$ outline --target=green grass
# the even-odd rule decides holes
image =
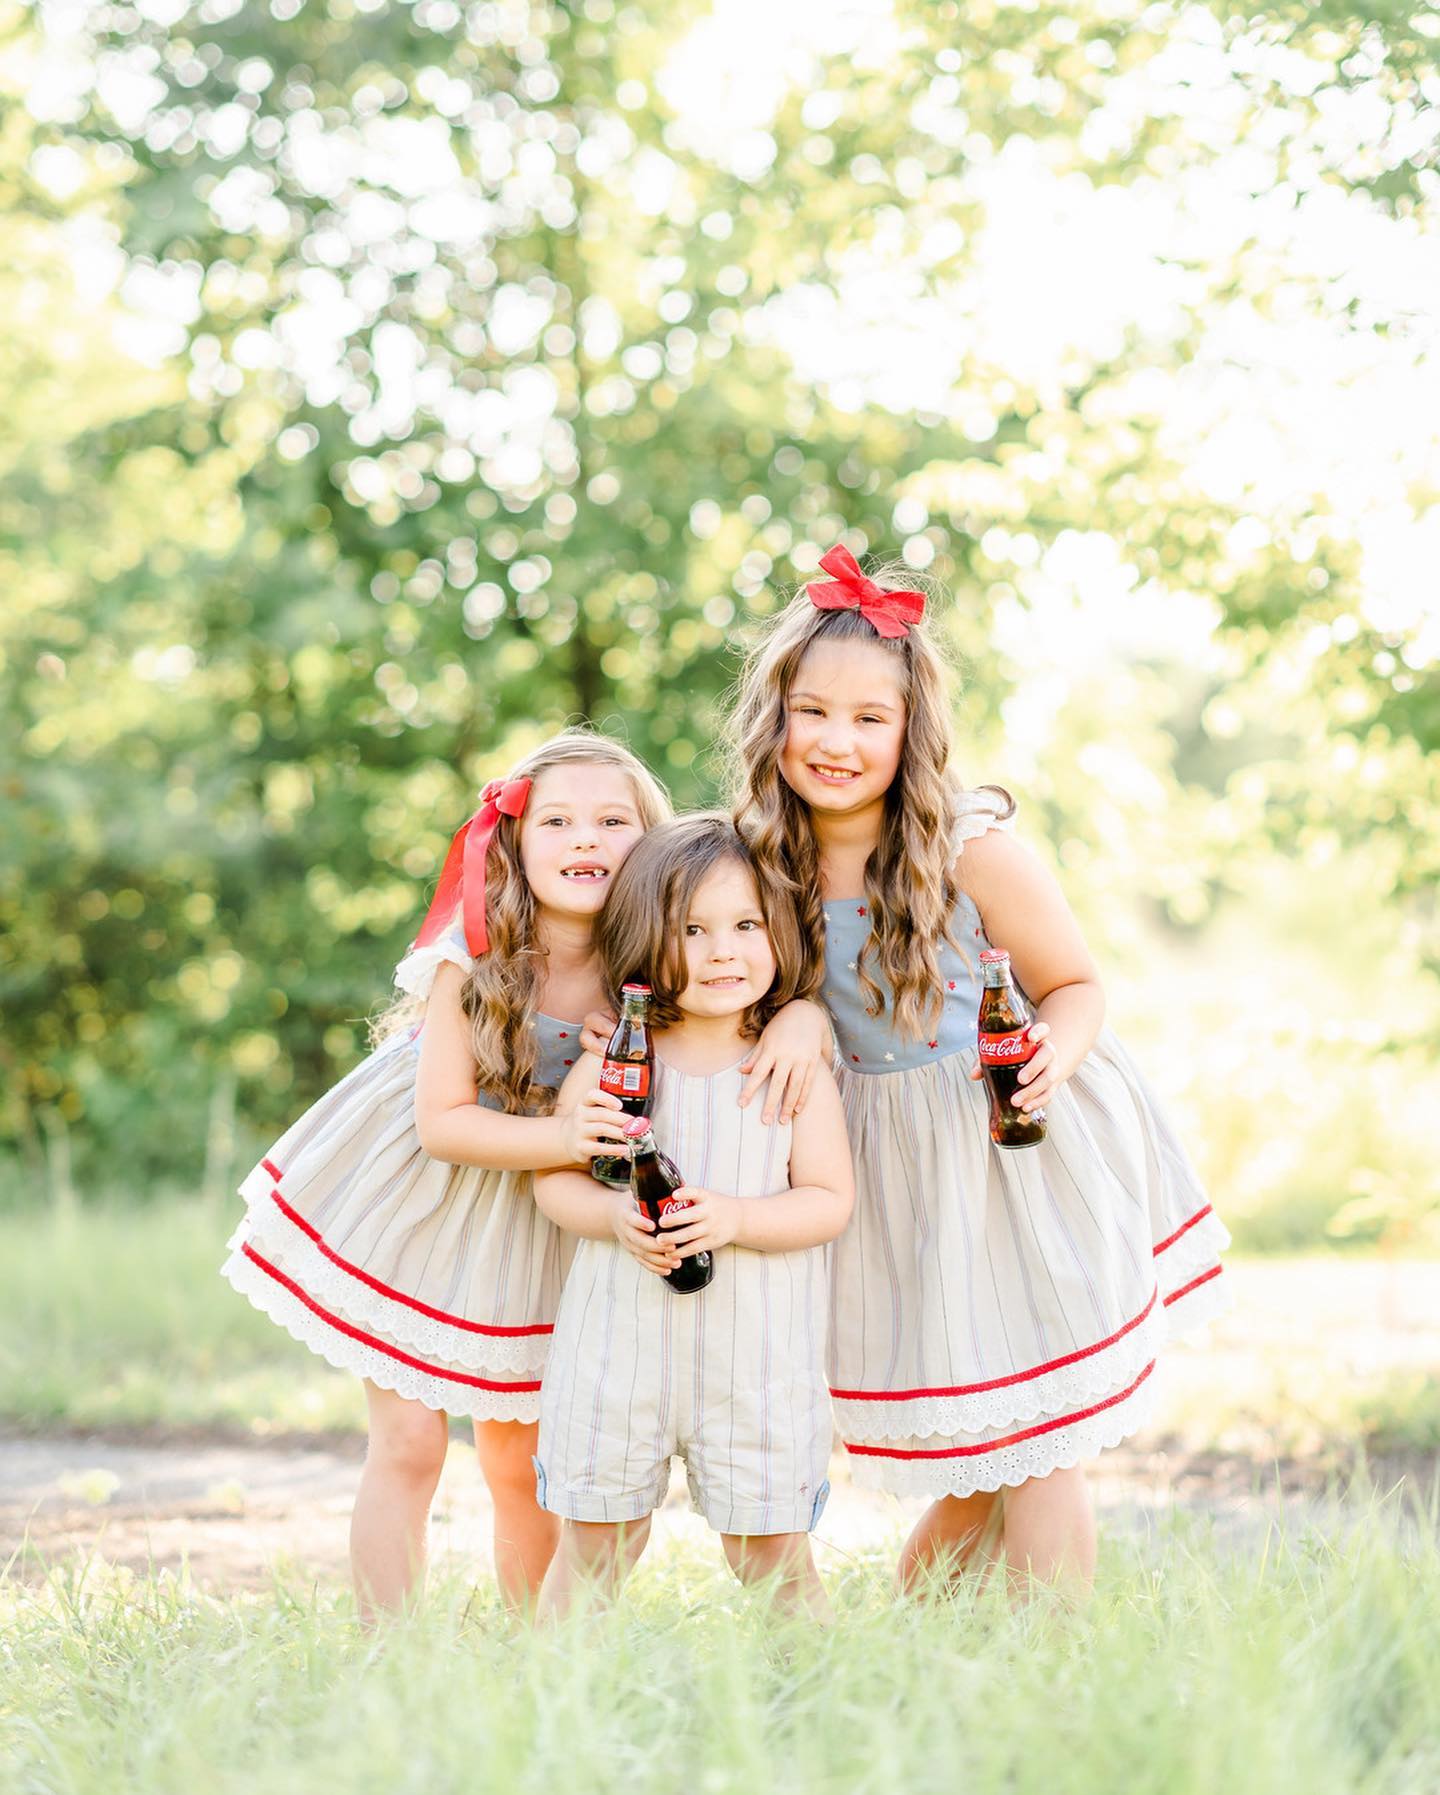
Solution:
[[[618,1611],[538,1637],[508,1626],[488,1595],[451,1586],[379,1645],[357,1635],[344,1597],[285,1585],[262,1597],[215,1601],[170,1578],[141,1582],[101,1570],[58,1572],[39,1590],[0,1582],[0,1771],[5,1787],[51,1795],[287,1794],[303,1790],[445,1795],[446,1790],[643,1795],[896,1794],[1125,1795],[1416,1794],[1440,1786],[1440,1569],[1433,1514],[1406,1528],[1373,1514],[1334,1538],[1273,1536],[1263,1548],[1229,1555],[1202,1529],[1175,1524],[1149,1545],[1107,1544],[1094,1602],[1079,1615],[1043,1605],[1013,1614],[995,1592],[925,1608],[891,1599],[885,1558],[853,1564],[834,1586],[840,1623],[825,1637],[776,1625],[703,1557],[684,1546],[641,1570]]]
[[[0,1416],[30,1426],[234,1426],[256,1432],[364,1427],[364,1398],[358,1382],[335,1371],[257,1312],[217,1276],[227,1238],[239,1217],[239,1202],[224,1209],[169,1197],[146,1204],[113,1203],[55,1212],[30,1208],[0,1215]]]

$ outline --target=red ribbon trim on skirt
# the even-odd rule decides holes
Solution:
[[[477,1323],[431,1306],[385,1283],[346,1259],[326,1243],[320,1233],[286,1202],[278,1189],[273,1189],[270,1196],[283,1215],[313,1243],[332,1263],[375,1291],[430,1318],[466,1331],[494,1337],[520,1337],[553,1333],[553,1324],[531,1324],[511,1326]],[[282,1174],[269,1160],[261,1160],[262,1169],[278,1180]]]
[[[846,1450],[853,1455],[905,1460],[932,1460],[975,1456],[1015,1445],[1091,1418],[1126,1400],[1137,1391],[1156,1368],[1153,1359],[1128,1388],[1084,1410],[1048,1421],[989,1442],[968,1446],[922,1449],[902,1449],[845,1441]]]
[[[1105,1339],[1039,1366],[983,1382],[959,1386],[894,1390],[859,1390],[832,1388],[831,1393],[836,1400],[859,1401],[906,1401],[937,1397],[951,1397],[982,1393],[1019,1384],[1054,1370],[1065,1368],[1113,1345],[1144,1322],[1152,1312],[1159,1295],[1157,1286],[1142,1311]]]
[[[1191,1280],[1165,1298],[1164,1302],[1167,1307],[1181,1299],[1202,1285],[1221,1275],[1224,1268],[1221,1264],[1217,1264]]]
[[[832,1399],[848,1401],[909,1401],[980,1394],[1022,1383],[1056,1370],[1065,1368],[1113,1345],[1144,1322],[1153,1310],[1159,1295],[1158,1285],[1143,1310],[1109,1336],[1091,1345],[1037,1366],[988,1381],[958,1386],[871,1390],[831,1388]],[[1177,1230],[1154,1248],[1154,1255],[1161,1253],[1212,1211],[1214,1206],[1207,1204],[1193,1215]],[[1216,1265],[1164,1299],[1164,1306],[1168,1306],[1188,1294],[1199,1285],[1220,1274],[1222,1267]]]
[[[1173,1233],[1154,1247],[1153,1254],[1157,1256],[1166,1250],[1201,1220],[1213,1213],[1213,1205],[1207,1203],[1187,1220]]]
[[[264,1258],[249,1243],[242,1245],[242,1252],[266,1274],[286,1289],[321,1320],[338,1332],[399,1362],[429,1375],[474,1388],[501,1393],[521,1393],[538,1392],[541,1387],[540,1379],[510,1382],[492,1380],[435,1366],[405,1353],[334,1315],[319,1304],[297,1283]]]

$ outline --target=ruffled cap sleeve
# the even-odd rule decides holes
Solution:
[[[1009,793],[998,787],[982,786],[961,791],[957,798],[957,815],[952,850],[957,857],[962,853],[966,842],[982,836],[993,829],[1013,830],[1017,807]]]
[[[404,957],[395,970],[394,983],[403,992],[422,1001],[428,999],[439,965],[446,963],[455,964],[468,974],[476,963],[467,950],[462,927],[457,923],[450,931],[423,947],[415,948]]]

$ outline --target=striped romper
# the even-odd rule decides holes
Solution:
[[[833,1248],[830,1378],[838,1426],[857,1478],[900,1494],[959,1495],[1001,1489],[1076,1463],[1134,1433],[1147,1419],[1156,1357],[1166,1341],[1203,1323],[1225,1306],[1219,1254],[1229,1242],[1180,1143],[1125,1050],[1107,1029],[1047,1107],[1047,1139],[1037,1146],[1007,1151],[991,1144],[987,1087],[968,1076],[976,1060],[980,951],[989,945],[975,905],[962,895],[952,916],[952,932],[966,952],[942,946],[943,1011],[933,1039],[914,1041],[865,1011],[856,965],[870,931],[864,897],[827,902],[824,992],[839,1046],[839,1081],[855,1163],[856,1203],[850,1224]],[[987,795],[971,793],[956,848],[998,823]]]
[[[445,1164],[422,1151],[415,1128],[414,1102],[421,1033],[417,1028],[388,1038],[291,1126],[240,1186],[247,1208],[221,1271],[230,1283],[289,1333],[332,1364],[430,1408],[475,1418],[534,1421],[569,1244],[534,1204],[532,1173]],[[411,954],[397,967],[396,984],[408,994],[425,999],[441,962],[473,966],[460,928]],[[579,1053],[580,1024],[538,1016],[539,1077],[556,1088]]]
[[[571,1520],[618,1523],[647,1517],[665,1498],[672,1455],[684,1458],[694,1507],[722,1534],[760,1535],[808,1531],[818,1520],[826,1497],[832,1422],[825,1377],[826,1248],[764,1253],[729,1245],[717,1251],[714,1278],[700,1293],[678,1294],[613,1240],[581,1239],[564,1287],[543,1391],[536,1469],[540,1505]],[[658,1143],[690,1184],[737,1196],[758,1197],[788,1190],[790,1125],[764,1125],[759,1097],[743,1111],[737,1106],[743,1080],[737,1067],[704,1078],[681,1074],[657,1058],[652,1122]]]

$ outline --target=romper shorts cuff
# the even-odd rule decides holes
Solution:
[[[648,1517],[663,1503],[668,1486],[669,1466],[667,1460],[659,1481],[646,1490],[618,1493],[569,1490],[548,1478],[541,1460],[537,1457],[532,1459],[536,1474],[537,1506],[564,1519],[578,1522],[618,1524],[632,1523]]]
[[[819,1524],[830,1492],[830,1483],[825,1480],[814,1494],[793,1494],[793,1500],[763,1504],[744,1504],[708,1499],[703,1489],[691,1477],[690,1492],[694,1507],[717,1533],[733,1536],[756,1537],[771,1535],[809,1533]]]

